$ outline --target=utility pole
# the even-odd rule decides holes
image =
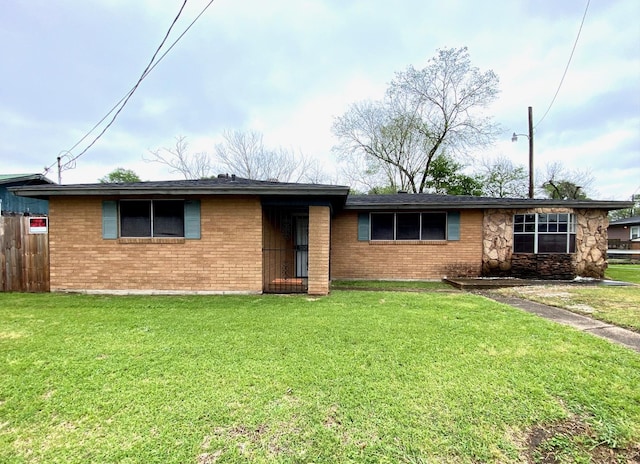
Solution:
[[[528,134],[529,144],[529,198],[534,198],[534,170],[533,155],[534,149],[533,126],[533,121],[532,108],[530,105],[528,108],[528,128],[529,136]]]
[[[512,142],[517,142],[519,136],[524,136],[528,138],[529,142],[529,188],[528,197],[533,199],[534,195],[534,170],[533,155],[534,149],[533,126],[533,119],[532,108],[530,105],[528,108],[528,134],[518,134],[514,132],[512,136]]]

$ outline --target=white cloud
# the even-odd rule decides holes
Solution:
[[[330,128],[334,117],[343,114],[351,102],[381,98],[394,73],[410,64],[421,68],[437,48],[469,46],[472,62],[482,70],[492,69],[500,76],[502,93],[491,110],[505,132],[490,153],[503,153],[522,164],[527,164],[527,140],[511,143],[510,132],[527,132],[527,106],[533,106],[535,123],[543,116],[557,88],[573,45],[585,5],[583,0],[556,2],[477,2],[473,0],[388,2],[355,0],[278,0],[271,2],[218,0],[140,87],[114,125],[92,149],[78,161],[77,169],[65,172],[65,181],[91,182],[120,166],[145,172],[144,178],[168,178],[167,171],[140,161],[147,149],[170,145],[176,135],[188,135],[192,150],[212,152],[223,129],[262,130],[267,143],[292,148],[334,163],[328,153],[335,143]],[[0,52],[11,65],[0,76],[0,109],[2,170],[38,171],[79,139],[133,85],[181,5],[171,0],[154,1],[101,0],[89,3],[49,3],[9,2],[0,18]],[[626,198],[636,188],[640,158],[640,28],[640,3],[634,0],[592,2],[571,66],[553,108],[535,133],[536,166],[560,158],[569,168],[590,167],[597,171],[599,192],[611,198]],[[189,1],[175,32],[181,32],[209,0]],[[625,170],[603,169],[608,159],[625,163]]]

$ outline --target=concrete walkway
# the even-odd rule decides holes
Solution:
[[[485,296],[499,302],[507,304],[558,323],[571,326],[581,331],[589,333],[608,340],[634,350],[640,353],[640,334],[620,327],[596,320],[587,316],[580,315],[567,310],[515,297],[507,297],[486,292],[477,292]]]

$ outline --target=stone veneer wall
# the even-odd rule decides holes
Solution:
[[[513,253],[511,263],[511,272],[513,277],[528,279],[543,279],[570,280],[576,278],[574,254],[560,253],[545,254],[523,253]]]
[[[549,255],[539,255],[539,259],[532,260],[524,258],[519,254],[516,265],[513,258],[513,214],[544,213],[574,213],[576,217],[576,253],[572,255],[573,276],[603,278],[607,265],[606,259],[608,218],[605,210],[557,208],[512,209],[514,210],[492,209],[485,210],[483,221],[483,246],[482,271],[484,276],[522,276],[523,266],[535,266],[542,275],[538,277],[554,277],[554,275],[568,276],[566,271],[567,259],[554,260],[558,266],[540,266],[540,260]],[[553,275],[546,275],[550,271]]]
[[[606,210],[592,210],[576,209],[575,213],[577,217],[576,244],[576,275],[585,277],[602,278],[607,267],[607,248],[608,244],[607,230],[609,222]]]

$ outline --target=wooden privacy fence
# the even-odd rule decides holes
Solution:
[[[29,232],[29,217],[21,216],[0,216],[0,291],[49,292],[49,256],[48,237],[47,233],[33,234]]]

